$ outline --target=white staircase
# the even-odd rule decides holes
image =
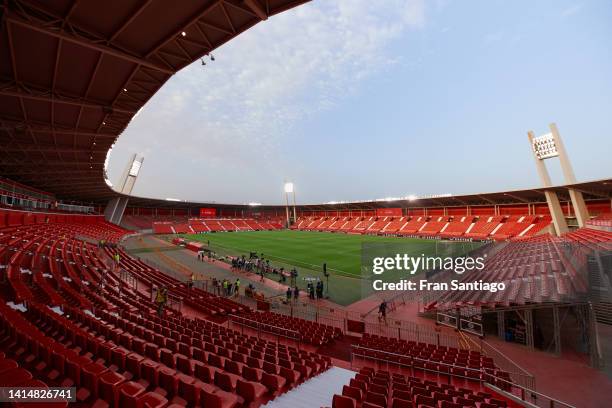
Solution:
[[[314,377],[288,392],[267,403],[263,408],[308,408],[331,407],[334,394],[341,394],[343,386],[349,383],[350,379],[354,377],[356,372],[337,367],[333,367],[318,376]]]

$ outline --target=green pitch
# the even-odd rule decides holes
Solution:
[[[463,249],[467,243],[451,243],[425,239],[392,237],[285,230],[278,231],[254,231],[204,234],[184,234],[183,238],[193,241],[210,242],[211,249],[221,255],[248,256],[250,252],[255,252],[270,260],[272,265],[286,269],[297,268],[299,273],[299,286],[305,288],[306,284],[304,277],[319,277],[325,281],[322,272],[322,264],[327,262],[327,269],[332,276],[330,280],[330,298],[336,302],[345,305],[361,299],[361,276],[362,244],[371,242],[395,244],[400,243],[409,247],[412,254],[431,256],[442,253],[441,247],[459,247],[460,251],[465,252],[473,247]]]

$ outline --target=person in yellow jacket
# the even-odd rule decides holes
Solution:
[[[159,288],[158,288],[155,300],[155,302],[157,305],[157,312],[160,317],[162,316],[163,312],[163,310],[167,302],[167,288],[163,287]]]

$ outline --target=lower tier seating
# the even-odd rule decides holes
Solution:
[[[180,312],[168,309],[159,317],[149,294],[129,286],[123,278],[123,270],[149,284],[165,285],[186,297],[193,309],[202,308],[204,315],[219,313],[241,313],[244,309],[234,302],[194,289],[189,291],[185,286],[114,247],[102,248],[67,235],[75,228],[49,225],[28,225],[0,230],[0,253],[4,255],[2,273],[8,277],[0,286],[0,386],[75,386],[77,401],[85,406],[107,407],[138,406],[163,407],[167,405],[221,407],[258,406],[329,368],[330,360],[317,354],[249,336],[199,318],[184,318]],[[120,266],[114,266],[109,255],[120,254]]]
[[[269,312],[258,312],[253,311],[240,314],[240,318],[247,320],[242,322],[242,324],[248,325],[249,321],[276,327],[291,331],[298,334],[301,341],[318,346],[331,342],[335,339],[342,337],[342,331],[338,328],[322,324],[299,318],[287,316]]]
[[[365,367],[360,370],[350,382],[343,387],[342,394],[337,394],[333,396],[332,408],[411,408],[415,407],[426,408],[430,407],[447,408],[477,407],[482,408],[504,408],[508,406],[507,400],[494,398],[492,394],[467,388],[457,387],[451,384],[445,384],[397,373]]]

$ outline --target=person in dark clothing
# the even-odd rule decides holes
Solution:
[[[288,287],[287,290],[286,294],[287,302],[288,304],[291,300],[292,296],[292,291],[291,287]]]
[[[299,296],[299,288],[296,286],[295,285],[293,292],[293,299],[294,303],[297,303]]]
[[[379,321],[383,320],[386,324],[386,314],[387,306],[386,301],[383,300],[379,306],[379,317],[378,315]]]

